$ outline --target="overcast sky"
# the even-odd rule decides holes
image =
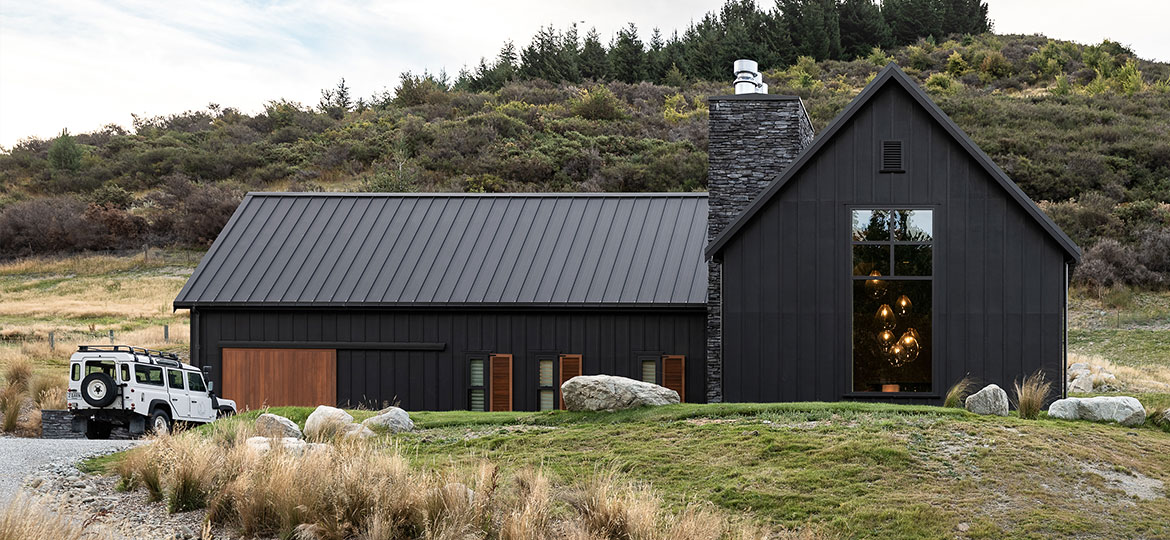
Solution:
[[[320,91],[344,76],[356,95],[367,96],[385,87],[394,88],[399,72],[446,69],[453,77],[463,65],[475,65],[481,56],[493,57],[507,38],[521,46],[543,24],[564,27],[573,22],[597,27],[606,41],[617,28],[632,20],[648,34],[650,28],[679,29],[722,4],[722,0],[585,0],[453,1],[281,0],[240,2],[221,0],[179,2],[59,0],[0,0],[0,146],[8,148],[25,136],[52,137],[64,127],[75,133],[94,130],[112,122],[129,128],[132,114],[157,115],[205,108],[211,102],[255,113],[268,100],[283,98],[316,105]],[[1055,38],[1095,43],[1107,37],[1131,46],[1141,57],[1170,61],[1170,39],[1164,25],[1170,18],[1170,0],[990,0],[990,14],[998,33],[1042,33]]]

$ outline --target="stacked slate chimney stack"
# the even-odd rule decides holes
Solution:
[[[811,143],[814,132],[800,97],[768,94],[755,60],[738,60],[734,63],[736,95],[714,96],[709,98],[708,244],[713,239]],[[707,401],[722,402],[722,266],[720,260],[709,261],[707,332]]]

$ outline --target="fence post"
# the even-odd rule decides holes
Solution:
[[[49,331],[49,340],[50,350],[53,351],[55,350],[55,336],[53,331]]]
[[[169,343],[169,325],[164,325],[164,342]]]
[[[114,332],[111,328],[111,330],[109,330],[109,338],[112,346],[115,342]]]

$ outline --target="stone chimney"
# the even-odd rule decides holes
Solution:
[[[767,94],[767,86],[758,72],[756,61],[738,60],[734,63],[736,95],[709,97],[708,190],[708,226],[707,237],[709,243],[768,185],[779,176],[803,149],[811,143],[814,132],[800,97]],[[720,261],[709,261],[707,330],[707,382],[706,397],[709,402],[722,402],[722,269]]]

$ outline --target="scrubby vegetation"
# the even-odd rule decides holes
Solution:
[[[83,250],[142,249],[142,245],[204,247],[212,241],[248,190],[333,191],[688,191],[705,189],[707,96],[730,92],[730,60],[742,56],[758,58],[772,92],[801,95],[817,129],[823,128],[888,61],[902,65],[1010,176],[1087,251],[1085,260],[1073,279],[1102,292],[1119,285],[1165,289],[1170,279],[1170,65],[1141,60],[1118,42],[1084,45],[1033,36],[975,34],[987,28],[985,7],[967,0],[886,2],[882,12],[870,1],[785,0],[780,11],[761,11],[751,2],[732,1],[679,35],[642,40],[631,25],[606,46],[591,32],[581,40],[575,30],[543,29],[523,51],[508,45],[497,59],[450,81],[443,75],[405,73],[395,89],[366,98],[354,97],[344,81],[324,91],[317,106],[274,99],[255,115],[214,104],[203,110],[135,120],[131,130],[112,125],[93,133],[25,140],[0,155],[0,258]]]
[[[1170,499],[1130,497],[1124,484],[1100,471],[1125,471],[1130,478],[1170,481],[1162,460],[1170,435],[1154,425],[1132,428],[1082,422],[978,416],[950,408],[853,403],[679,405],[609,413],[537,412],[411,412],[417,431],[358,441],[338,441],[321,448],[254,453],[244,445],[258,410],[156,442],[92,466],[121,474],[124,487],[155,493],[172,508],[205,505],[213,522],[250,534],[289,536],[292,530],[311,538],[453,537],[466,538],[721,538],[897,538],[975,538],[1160,537],[1170,532],[1161,516],[1170,510]],[[303,424],[311,408],[282,407],[269,410]],[[179,456],[214,465],[182,465]]]

